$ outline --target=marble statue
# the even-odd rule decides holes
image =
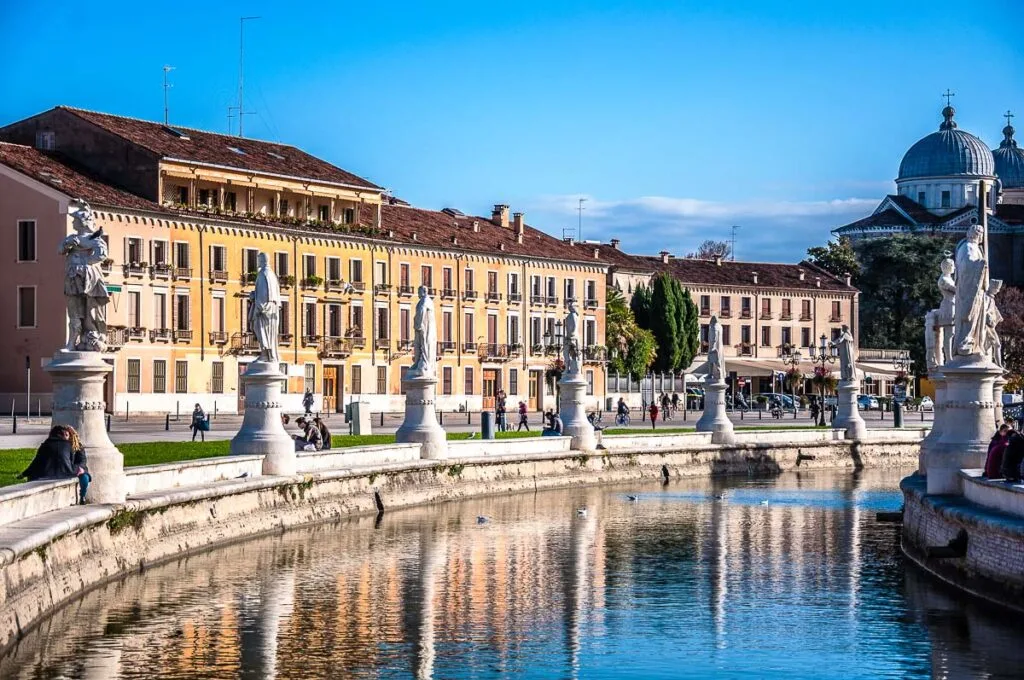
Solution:
[[[419,300],[414,317],[414,336],[413,351],[414,361],[407,373],[407,377],[432,377],[436,375],[436,356],[437,342],[433,303],[427,292],[427,288],[421,285],[418,289]]]
[[[278,359],[279,323],[281,300],[280,286],[276,273],[269,267],[267,254],[261,252],[258,256],[258,271],[254,289],[249,296],[249,327],[260,347],[259,361],[276,363]]]
[[[930,372],[936,369],[943,364],[943,351],[941,343],[941,329],[938,324],[939,309],[934,309],[927,312],[925,316],[925,355],[928,372]]]
[[[58,252],[65,257],[64,291],[68,316],[68,342],[65,348],[70,351],[103,351],[106,347],[106,306],[109,301],[109,295],[102,277],[101,264],[108,256],[108,247],[101,228],[96,231],[94,217],[88,203],[79,199],[72,202],[69,214],[72,218],[75,233],[64,238]]]
[[[708,354],[708,365],[711,382],[716,383],[724,382],[725,376],[725,369],[721,326],[718,321],[717,316],[712,316],[709,324],[708,335],[708,341],[709,345]]]
[[[568,304],[568,311],[564,323],[563,359],[565,367],[565,373],[569,375],[576,375],[580,373],[580,346],[578,334],[579,314],[574,300],[570,300]]]
[[[954,259],[946,258],[940,264],[941,273],[937,283],[942,299],[938,308],[935,322],[939,341],[938,346],[939,366],[952,359],[953,354],[953,339],[951,330],[954,322],[955,308],[956,283],[954,278],[955,268]]]
[[[838,338],[830,344],[838,349],[838,355],[840,363],[840,379],[843,381],[852,381],[856,380],[856,351],[855,340],[847,324],[841,325],[841,332]]]
[[[996,304],[995,296],[1002,287],[1002,280],[992,278],[989,283],[989,289],[987,293],[985,319],[985,340],[983,344],[983,350],[997,366],[1003,367],[1002,346],[996,327],[1002,322],[1003,317]]]
[[[985,314],[986,300],[985,289],[988,279],[988,268],[986,254],[983,248],[983,228],[977,224],[971,226],[965,238],[957,245],[955,262],[956,272],[956,288],[954,314],[954,354],[962,356],[982,355],[985,339]]]

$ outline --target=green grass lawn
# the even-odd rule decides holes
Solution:
[[[125,467],[159,464],[230,455],[230,440],[203,442],[167,442],[127,443],[118,445],[118,449],[123,453]],[[36,449],[0,450],[0,487],[15,484],[25,481],[16,477],[30,464]],[[373,434],[369,435],[332,435],[332,448],[342,448],[395,443],[395,434]],[[540,432],[509,432],[496,432],[496,438],[505,439],[539,436]],[[448,439],[453,441],[469,439],[471,433],[448,433]]]

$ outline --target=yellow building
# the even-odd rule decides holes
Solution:
[[[353,399],[369,402],[373,410],[402,410],[401,374],[410,363],[415,288],[426,285],[435,301],[439,363],[438,408],[446,410],[490,408],[498,390],[506,391],[510,410],[522,399],[535,411],[554,405],[551,385],[544,376],[554,357],[567,300],[579,304],[591,408],[604,397],[604,306],[608,262],[594,246],[556,239],[526,225],[524,216],[498,204],[489,218],[419,209],[387,196],[381,187],[290,146],[60,107],[0,129],[0,195],[0,220],[12,226],[8,252],[18,252],[5,304],[19,312],[16,327],[0,341],[8,356],[28,355],[35,388],[46,405],[50,385],[40,367],[66,338],[57,243],[69,232],[67,205],[72,197],[89,200],[110,246],[107,280],[113,299],[108,311],[113,372],[107,388],[108,410],[139,412],[189,412],[195,403],[229,413],[245,408],[237,377],[258,350],[244,323],[258,252],[266,252],[282,283],[281,361],[288,376],[286,409],[298,410],[305,388],[315,393],[317,410],[339,411]],[[0,398],[24,399],[26,375],[15,366],[0,368]]]

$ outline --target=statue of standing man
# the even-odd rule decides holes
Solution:
[[[279,323],[281,296],[278,278],[275,272],[269,267],[267,255],[261,252],[258,256],[258,271],[254,291],[250,293],[249,318],[249,326],[260,347],[259,361],[276,363],[278,359]]]
[[[563,357],[565,374],[574,375],[580,373],[580,344],[578,336],[578,326],[579,314],[576,308],[575,300],[570,300],[568,304],[568,311],[564,323],[564,334]]]
[[[979,355],[983,353],[985,341],[986,293],[985,289],[988,281],[988,266],[986,253],[983,247],[983,228],[977,224],[971,226],[964,240],[956,248],[956,273],[957,271],[954,316],[954,354],[961,356]]]
[[[106,307],[109,297],[102,275],[101,264],[108,256],[108,248],[101,229],[95,230],[94,217],[88,203],[79,199],[72,202],[73,209],[69,210],[75,233],[64,238],[58,252],[65,257],[65,271],[64,288],[68,317],[68,342],[65,349],[72,351],[103,351],[106,347]]]
[[[831,344],[838,349],[838,354],[840,362],[840,379],[843,381],[852,381],[856,380],[856,350],[854,338],[850,331],[849,326],[844,324],[841,328],[841,332],[838,338]]]
[[[939,307],[936,311],[935,324],[938,337],[937,366],[940,366],[952,359],[953,353],[953,329],[955,310],[956,283],[954,278],[955,266],[953,259],[947,258],[940,263],[941,273],[937,283],[942,299]]]
[[[432,377],[436,375],[436,354],[437,344],[433,302],[427,293],[427,288],[421,285],[418,289],[419,301],[416,308],[414,319],[414,361],[407,373],[407,377]]]
[[[719,383],[725,381],[725,368],[722,333],[721,326],[716,316],[712,316],[708,328],[708,364],[710,377],[712,383]]]

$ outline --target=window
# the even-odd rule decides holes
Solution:
[[[18,262],[36,261],[36,222],[33,220],[22,220],[18,222]]]
[[[283,362],[279,364],[279,371],[282,375],[287,376],[285,380],[281,381],[281,394],[288,394],[288,384],[289,382],[287,378],[288,374],[288,364]]]
[[[223,246],[211,246],[211,264],[210,268],[212,272],[225,272],[227,268],[226,259],[226,248]]]
[[[343,212],[343,224],[351,224],[355,222],[355,210],[352,208],[345,208]]]
[[[596,330],[596,320],[591,318],[584,319],[584,334],[583,341],[584,347],[589,347],[597,345]]]
[[[533,346],[539,346],[543,344],[543,338],[541,321],[541,317],[530,317],[530,344]]]
[[[382,261],[378,261],[375,263],[376,271],[376,283],[380,285],[388,285],[388,267],[386,262]]]
[[[751,341],[751,325],[741,325],[741,343],[744,345],[750,345]]]
[[[402,263],[400,266],[400,280],[399,285],[404,288],[408,289],[410,286],[410,266],[406,263]]]
[[[586,390],[587,395],[594,395],[594,370],[586,370],[585,373],[587,385]]]
[[[315,337],[317,328],[316,319],[316,307],[315,303],[309,302],[303,302],[303,335],[306,337]]]
[[[275,253],[274,265],[275,267],[275,273],[280,277],[284,277],[289,275],[289,263],[288,254],[283,252]]]
[[[328,221],[330,219],[330,215],[329,206],[321,204],[322,205],[318,205],[318,215],[319,221],[324,222]]]
[[[596,281],[592,280],[587,280],[585,286],[586,299],[588,300],[597,301],[596,285]]]
[[[403,343],[410,342],[410,310],[407,308],[401,308],[399,311],[400,333],[399,340]],[[450,323],[450,312],[444,312],[447,318],[448,323]]]
[[[188,365],[187,361],[175,361],[175,393],[186,393],[188,390]]]
[[[380,307],[376,309],[376,324],[377,338],[386,340],[390,337],[389,332],[389,310],[385,307]]]
[[[18,292],[18,327],[23,328],[28,328],[35,327],[37,323],[36,318],[36,288],[33,286],[19,286],[17,290]]]
[[[831,304],[831,321],[838,321],[842,320],[841,305],[841,301],[833,301]]]
[[[535,275],[531,277],[531,295],[535,297],[542,296],[541,277]]]
[[[771,347],[771,327],[767,326],[763,326],[761,329],[761,346],[766,347]]]
[[[179,204],[186,205],[188,204],[189,200],[188,188],[183,186],[177,187],[178,201]]]
[[[926,197],[926,193],[923,191],[919,191],[917,194],[917,201],[922,207],[925,203]]]
[[[722,325],[722,339],[723,347],[730,347],[732,343],[731,342],[731,327],[728,325]]]
[[[452,375],[453,371],[451,367],[447,366],[442,368],[442,394],[447,395],[452,395]]]
[[[132,393],[141,393],[141,359],[127,359],[127,392]]]
[[[710,302],[710,295],[701,295],[699,300],[700,302],[700,315],[706,315],[710,314],[711,303]]]
[[[387,374],[385,366],[377,366],[377,394],[388,394],[387,383]]]
[[[433,287],[432,280],[432,267],[429,265],[421,265],[421,285],[429,289]]]
[[[36,131],[36,148],[40,150],[49,151],[53,151],[55,148],[55,132],[51,131],[41,131]]]
[[[279,334],[284,335],[289,335],[290,323],[290,302],[287,300],[282,300],[280,309],[279,328]]]
[[[235,192],[225,192],[225,208],[232,212],[237,210],[237,196]]]
[[[701,324],[699,330],[699,338],[701,346],[702,353],[706,353],[708,351],[709,335],[709,324]]]
[[[516,345],[520,344],[520,339],[519,324],[520,320],[518,316],[509,316],[508,325],[508,343],[511,345]]]
[[[186,242],[175,243],[175,266],[179,268],[190,268],[190,259],[189,244]]]
[[[167,328],[166,317],[166,293],[160,292],[154,292],[154,328],[162,330]]]
[[[474,343],[475,340],[473,314],[468,312],[464,316],[464,343]]]
[[[312,254],[303,254],[303,276],[308,278],[316,275],[316,256]]]
[[[467,268],[464,273],[465,274],[464,283],[464,290],[471,291],[475,290],[474,286],[473,273],[473,269]]]
[[[947,190],[941,192],[941,208],[947,208],[951,207],[951,192]]]
[[[303,390],[313,392],[315,386],[316,368],[314,363],[306,363],[304,366],[304,381]]]
[[[487,290],[488,294],[496,294],[498,291],[498,272],[494,271],[487,271]]]
[[[791,318],[791,300],[787,298],[781,301],[781,317],[784,319]]]
[[[352,371],[352,394],[362,394],[362,366],[357,364],[352,366],[351,373]]]
[[[512,368],[509,371],[509,394],[513,395],[518,394],[518,369]]]
[[[137,291],[129,291],[127,296],[128,310],[128,324],[130,328],[137,328],[141,326],[141,293]]]
[[[786,346],[792,346],[792,331],[790,327],[783,327],[781,330],[781,345]]]
[[[340,258],[334,257],[326,257],[326,278],[329,282],[334,281],[336,282],[341,280],[340,262]]]
[[[731,314],[731,297],[727,296],[722,296],[720,300],[720,309],[722,317],[729,317]]]
[[[350,309],[351,316],[350,323],[350,328],[354,337],[360,338],[364,337],[363,328],[363,307],[354,305]]]
[[[279,216],[289,216],[289,203],[287,199],[280,199],[278,204],[279,212]]]
[[[161,359],[153,360],[153,393],[166,393],[167,365],[166,360]]]
[[[488,314],[487,319],[487,343],[491,345],[496,345],[498,342],[498,316],[495,314]]]
[[[326,309],[327,313],[327,321],[325,330],[325,334],[331,337],[341,337],[342,333],[341,318],[341,306],[337,304],[329,304]]]
[[[164,241],[151,241],[152,255],[152,265],[166,265],[168,261],[167,243]]]
[[[363,283],[363,261],[359,259],[354,259],[350,261],[350,272],[349,277],[350,283]]]
[[[453,315],[451,311],[446,310],[442,312],[442,341],[446,343],[452,343],[453,327]]]
[[[811,320],[811,300],[807,299],[803,299],[801,302],[801,320]]]
[[[210,206],[210,190],[205,188],[200,188],[198,191],[198,204],[203,205]]]
[[[452,284],[452,279],[453,271],[451,267],[444,267],[442,271],[442,289],[448,291],[454,290],[454,286]]]
[[[175,329],[181,331],[190,330],[189,308],[190,310],[188,294],[176,294],[176,314]]]
[[[259,251],[255,249],[245,248],[243,251],[243,270],[246,274],[258,272],[258,257]]]
[[[547,277],[547,295],[550,299],[556,297],[556,281],[555,277]]]
[[[517,296],[520,294],[519,285],[519,277],[518,273],[510,273],[508,280],[508,293],[512,302],[513,296]]]
[[[800,347],[810,347],[812,343],[811,342],[811,329],[807,327],[803,327],[801,330],[801,338]]]
[[[215,394],[222,394],[224,391],[224,363],[220,361],[214,361],[212,364],[212,370],[211,391]]]
[[[465,367],[465,381],[464,392],[466,395],[470,395],[474,394],[474,372],[472,367]]]
[[[750,297],[741,297],[741,315],[745,318],[749,318],[751,315],[752,306]]]
[[[771,318],[772,312],[771,298],[762,298],[761,303],[761,318]]]
[[[131,264],[138,264],[144,261],[143,256],[143,243],[142,239],[136,238],[127,238],[127,261]]]

